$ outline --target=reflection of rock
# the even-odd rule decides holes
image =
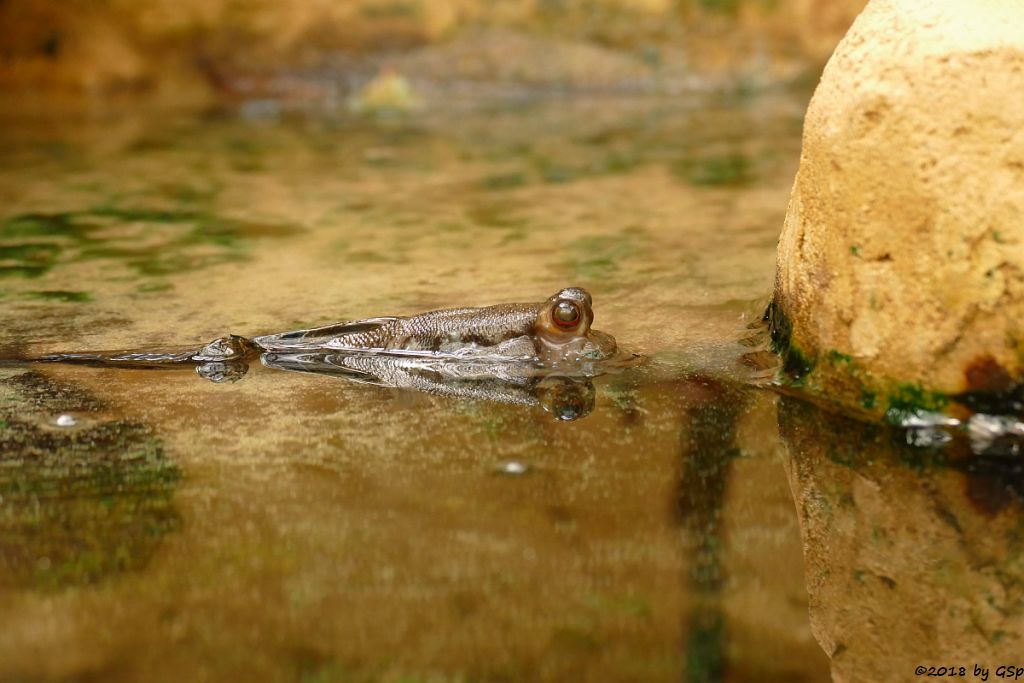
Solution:
[[[780,406],[779,424],[788,452],[786,460],[801,525],[812,628],[820,645],[831,656],[833,681],[881,683],[912,680],[917,665],[995,666],[1013,662],[1024,649],[1024,524],[1019,495],[1020,472],[1009,470],[1005,461],[979,469],[977,461],[969,461],[970,475],[942,463],[942,453],[902,447],[882,428],[843,419],[796,401],[784,400]]]
[[[1009,2],[875,0],[861,15],[830,61],[807,112],[802,159],[779,248],[776,306],[792,326],[792,343],[810,365],[816,363],[807,386],[854,404],[880,387],[887,395],[893,383],[909,383],[948,393],[974,388],[999,390],[1024,367],[1024,105],[1021,71],[1024,67],[1024,4]],[[864,406],[885,410],[884,395]]]
[[[0,585],[24,585],[49,588],[93,582],[111,574],[138,568],[147,561],[163,535],[179,527],[179,518],[171,504],[171,496],[180,476],[176,467],[164,457],[162,449],[143,425],[119,420],[95,423],[91,416],[100,406],[87,395],[52,383],[36,373],[24,373],[0,380],[0,538]],[[58,427],[54,418],[65,410],[83,415],[73,427]]]

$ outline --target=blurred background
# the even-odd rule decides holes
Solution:
[[[176,107],[259,98],[278,98],[291,102],[330,102],[349,97],[385,67],[404,75],[427,101],[468,87],[490,92],[552,91],[677,92],[705,88],[756,88],[812,80],[865,1],[861,0],[316,0],[296,4],[271,0],[69,0],[65,1],[7,0],[0,2],[0,85],[6,105],[57,98],[94,102],[123,97],[158,101]]]

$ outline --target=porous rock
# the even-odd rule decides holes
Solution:
[[[1024,4],[1010,0],[872,0],[836,49],[809,106],[805,123],[802,157],[779,246],[774,309],[775,336],[810,390],[871,410],[885,410],[889,397],[911,387],[938,395],[974,390],[1001,391],[1020,381],[1024,364]]]

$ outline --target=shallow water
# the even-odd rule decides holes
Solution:
[[[916,664],[1011,663],[1021,644],[1024,597],[1019,471],[1012,462],[958,459],[946,449],[910,448],[901,435],[825,414],[811,406],[750,385],[760,374],[744,364],[742,339],[763,310],[774,273],[774,249],[799,151],[801,95],[682,101],[557,100],[376,119],[251,107],[240,114],[6,119],[0,131],[0,291],[5,355],[189,345],[231,333],[254,335],[352,318],[509,301],[540,301],[567,284],[586,286],[595,297],[596,326],[649,363],[594,379],[596,404],[585,418],[560,422],[539,406],[467,401],[255,366],[237,383],[210,383],[190,370],[129,370],[50,365],[0,370],[0,680],[209,681],[822,681],[912,680]]]

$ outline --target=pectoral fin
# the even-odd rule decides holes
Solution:
[[[283,350],[312,349],[323,347],[327,342],[340,336],[370,332],[390,323],[398,318],[392,317],[379,317],[360,320],[336,323],[326,326],[258,337],[254,338],[256,344],[268,351]]]

